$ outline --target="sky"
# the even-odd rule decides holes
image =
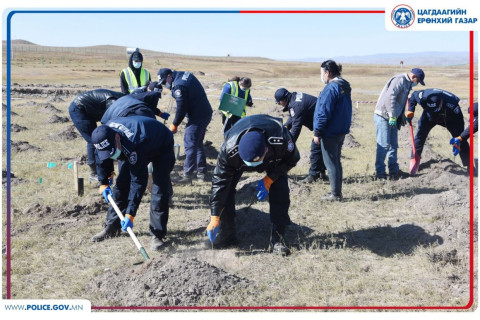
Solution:
[[[44,46],[73,46],[114,45],[189,55],[214,56],[256,56],[282,60],[291,60],[309,58],[368,55],[383,53],[407,53],[433,51],[468,51],[469,41],[468,32],[393,32],[385,31],[384,14],[290,14],[186,13],[177,14],[167,13],[30,13],[18,13],[13,15],[11,22],[11,39],[22,39]],[[6,31],[4,27],[3,39],[6,40]]]

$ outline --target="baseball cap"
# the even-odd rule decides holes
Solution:
[[[277,89],[274,95],[276,103],[278,104],[280,101],[285,100],[288,98],[289,91],[288,90],[284,88]]]
[[[171,69],[167,68],[162,68],[158,71],[157,76],[158,74],[158,81],[159,83],[163,83],[169,74],[173,73]]]
[[[92,142],[97,151],[100,160],[102,161],[109,158],[114,154],[116,150],[115,143],[115,131],[111,128],[106,125],[101,125],[95,129],[92,133]]]
[[[411,71],[415,76],[419,78],[420,82],[420,84],[424,86],[425,85],[424,81],[425,75],[423,70],[419,68],[415,68],[411,70]]]
[[[255,162],[259,161],[262,156],[264,155],[266,147],[265,137],[261,132],[255,131],[250,131],[245,133],[240,140],[238,147],[238,151],[241,159],[247,162]]]

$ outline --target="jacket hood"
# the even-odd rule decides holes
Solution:
[[[349,82],[342,78],[338,77],[337,77],[333,79],[332,82],[337,83],[343,91],[347,94],[351,94],[351,87],[349,83]]]
[[[140,52],[136,51],[130,55],[129,62],[129,67],[134,71],[139,69],[134,68],[133,64],[133,60],[142,61],[142,68],[143,66],[143,56]]]

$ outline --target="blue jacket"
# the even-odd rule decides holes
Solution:
[[[135,98],[131,95],[126,95],[116,100],[107,110],[101,119],[101,123],[105,124],[109,121],[117,118],[129,116],[135,114],[140,114],[155,119],[155,109],[153,109],[143,102]]]
[[[135,215],[147,185],[148,179],[148,163],[154,160],[173,145],[173,133],[160,122],[152,118],[134,115],[133,116],[118,118],[105,123],[110,127],[117,132],[120,136],[122,147],[122,153],[118,160],[129,164],[131,180],[128,197],[128,204],[126,213],[136,216]],[[119,199],[122,201],[127,201],[127,199]]]
[[[445,123],[447,120],[456,123],[464,123],[463,116],[459,103],[460,99],[455,95],[447,91],[439,89],[426,89],[424,90],[414,91],[409,99],[408,111],[415,112],[416,105],[418,104],[423,108],[426,113],[427,120],[439,123]]]
[[[313,129],[313,121],[314,113],[317,101],[317,98],[311,95],[303,93],[292,92],[289,98],[287,106],[284,110],[288,109],[289,113],[289,117],[285,125],[290,131],[294,139],[294,142],[296,142],[301,132],[302,126],[306,126],[311,132]]]
[[[172,123],[178,127],[186,115],[190,122],[195,122],[198,120],[202,120],[212,115],[213,111],[211,106],[207,98],[204,88],[196,77],[192,73],[181,71],[173,71],[172,95],[175,99],[177,104],[176,114]]]
[[[350,85],[346,80],[337,77],[328,83],[318,97],[315,109],[313,124],[314,136],[319,137],[323,136],[330,137],[349,133],[351,124],[352,110],[351,89]]]

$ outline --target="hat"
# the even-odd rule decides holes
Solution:
[[[167,68],[162,68],[158,71],[157,76],[158,74],[158,81],[159,83],[163,83],[167,77],[168,75],[173,73],[171,69]]]
[[[419,68],[415,68],[410,71],[420,80],[421,85],[425,85],[424,81],[425,75],[423,70]]]
[[[136,51],[132,53],[132,61],[138,61],[143,62],[143,56],[140,52]]]
[[[261,132],[255,131],[251,131],[244,134],[240,140],[238,147],[238,151],[241,159],[248,162],[257,162],[264,155],[266,147],[265,137]]]
[[[283,100],[287,100],[289,93],[289,91],[288,90],[284,88],[280,88],[275,92],[274,96],[277,104],[281,101]]]
[[[116,150],[115,141],[115,131],[111,128],[106,125],[102,125],[93,130],[91,138],[93,143],[97,151],[99,159],[102,161],[109,158],[114,154]]]
[[[148,86],[148,87],[150,90],[151,91],[162,91],[162,86],[159,82],[155,81],[151,82],[150,83]]]

